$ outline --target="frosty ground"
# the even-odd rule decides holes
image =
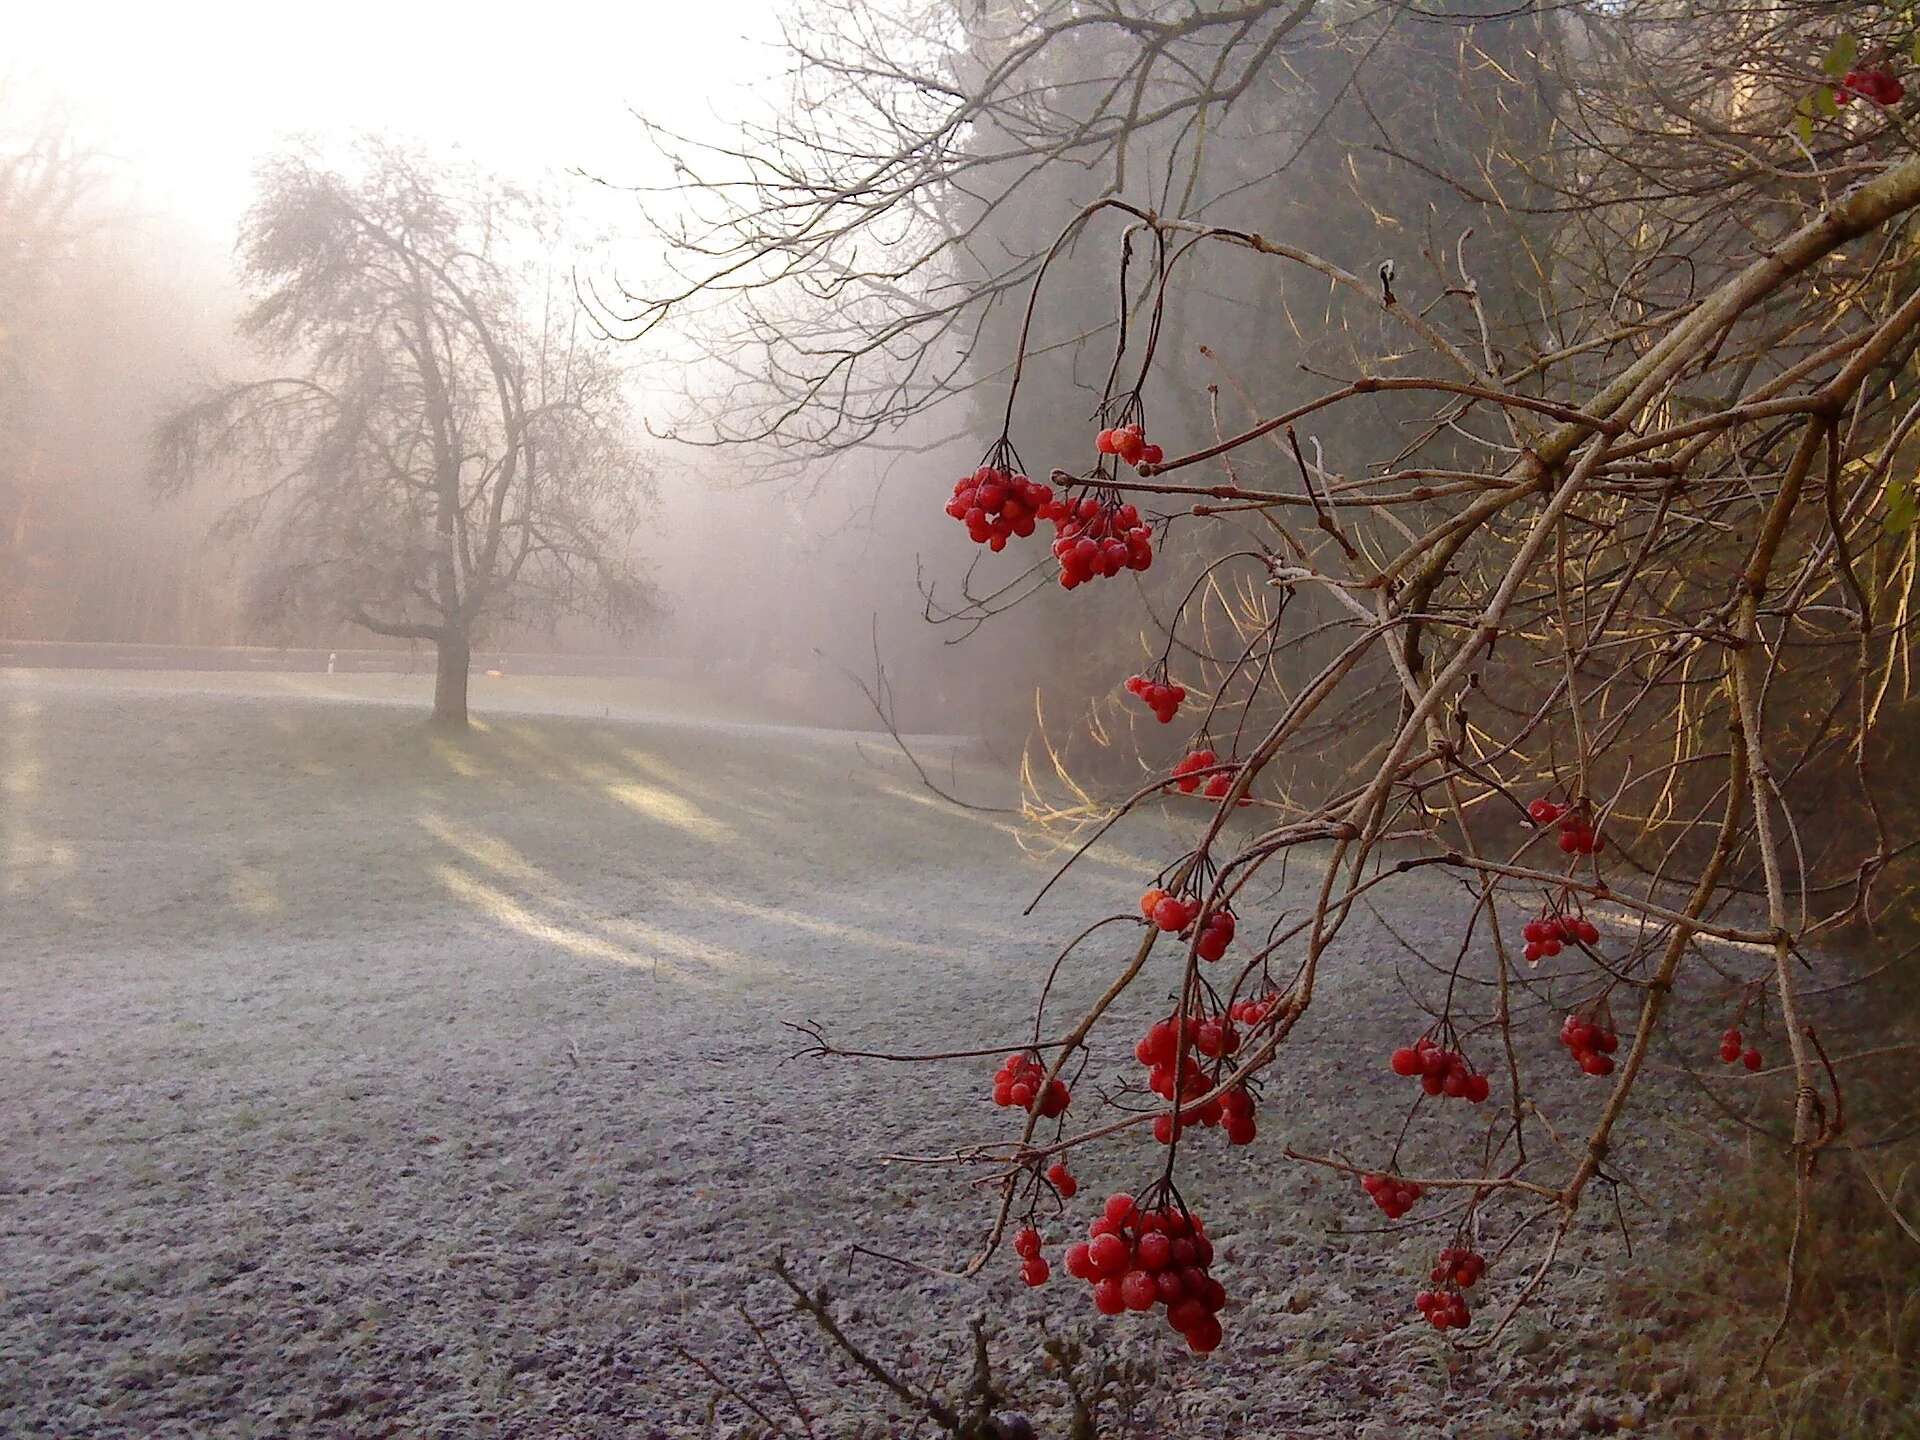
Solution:
[[[764,1265],[776,1248],[832,1292],[850,1331],[912,1375],[953,1374],[970,1314],[993,1317],[995,1356],[1046,1432],[1062,1391],[1041,1361],[1042,1329],[1143,1363],[1131,1434],[1225,1436],[1555,1433],[1611,1421],[1624,1403],[1604,1389],[1607,1337],[1593,1322],[1621,1248],[1610,1203],[1581,1230],[1546,1299],[1489,1354],[1461,1355],[1415,1324],[1409,1298],[1448,1225],[1387,1227],[1353,1184],[1287,1164],[1282,1145],[1370,1158],[1392,1144],[1407,1098],[1381,1061],[1419,1020],[1405,985],[1427,982],[1377,918],[1356,916],[1249,1152],[1198,1144],[1189,1188],[1221,1242],[1228,1344],[1208,1361],[1186,1356],[1148,1319],[1098,1321],[1077,1281],[1026,1292],[1005,1253],[974,1280],[937,1279],[851,1252],[852,1244],[947,1265],[965,1260],[988,1211],[963,1174],[880,1159],[999,1137],[1010,1122],[986,1100],[993,1061],[927,1067],[796,1060],[787,1020],[812,1020],[852,1048],[939,1049],[1014,1040],[1060,939],[1129,905],[1189,818],[1152,818],[1075,868],[1031,920],[1020,914],[1053,862],[1020,849],[1008,820],[944,805],[868,737],[778,727],[623,681],[476,680],[479,732],[450,742],[422,726],[420,678],[0,672],[4,1007],[0,1007],[0,1433],[22,1436],[676,1436],[706,1433],[715,1388],[682,1348],[801,1431],[738,1306],[762,1318],[821,1434],[907,1435],[913,1428],[790,1317]],[[1413,874],[1384,918],[1412,946],[1452,954],[1462,902],[1444,881]],[[1684,1106],[1656,1102],[1618,1163],[1701,1145]],[[1542,1106],[1569,1139],[1600,1098],[1542,1055]],[[1150,1144],[1076,1161],[1091,1195],[1149,1178]],[[1005,801],[1007,782],[959,746],[933,741],[926,750],[967,793]],[[1094,994],[1129,939],[1115,938],[1067,965],[1057,1005]],[[1439,1166],[1469,1131],[1439,1120],[1413,1150]],[[1656,1246],[1668,1221],[1623,1189],[1635,1242]],[[739,1404],[720,1403],[713,1433],[759,1433]],[[1131,1005],[1128,1033],[1167,988]]]

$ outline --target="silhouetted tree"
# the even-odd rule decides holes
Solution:
[[[262,531],[270,556],[260,577],[259,602],[268,614],[324,609],[378,634],[432,642],[437,650],[434,722],[464,728],[471,646],[482,627],[589,615],[620,628],[646,611],[651,591],[629,562],[627,542],[652,489],[652,469],[632,444],[621,370],[580,322],[569,294],[538,284],[556,217],[533,198],[484,175],[437,169],[399,148],[367,142],[351,175],[302,152],[269,161],[241,238],[246,275],[265,292],[242,320],[242,332],[295,362],[285,373],[209,388],[167,418],[155,433],[151,478],[161,493],[175,493],[218,466],[242,493],[219,522],[226,531]]]

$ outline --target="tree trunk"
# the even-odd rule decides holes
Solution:
[[[447,636],[437,641],[437,657],[434,705],[431,722],[437,728],[464,732],[468,727],[468,708],[467,699],[471,652],[470,641],[465,634]]]

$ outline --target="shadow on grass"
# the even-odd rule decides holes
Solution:
[[[883,956],[961,958],[1025,939],[1018,912],[1046,869],[1019,856],[1007,821],[940,803],[859,753],[850,741],[816,734],[548,717],[497,717],[456,738],[391,707],[277,699],[110,691],[12,700],[0,763],[10,813],[0,865],[3,893],[28,902],[43,942],[105,941],[129,946],[259,935],[267,943],[348,932],[363,940],[434,922],[508,932],[588,962],[722,981],[781,966],[789,949],[830,944]],[[979,876],[1002,897],[909,935],[917,898],[958,871]],[[1132,857],[1103,854],[1085,864],[1135,873]]]

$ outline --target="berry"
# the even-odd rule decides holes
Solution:
[[[1429,1036],[1423,1036],[1414,1046],[1397,1049],[1392,1054],[1389,1063],[1395,1074],[1408,1078],[1418,1077],[1423,1090],[1429,1095],[1465,1099],[1472,1103],[1483,1103],[1490,1094],[1490,1083],[1474,1070],[1461,1052],[1441,1047]]]
[[[1849,71],[1835,89],[1834,100],[1837,106],[1847,106],[1856,97],[1884,107],[1896,105],[1904,98],[1905,91],[1903,83],[1884,67],[1856,68]]]
[[[1071,1199],[1077,1191],[1077,1181],[1064,1163],[1057,1162],[1046,1171],[1047,1178],[1063,1198]]]
[[[1162,725],[1170,723],[1187,696],[1187,690],[1182,686],[1136,674],[1128,678],[1125,688],[1151,710]]]
[[[1157,902],[1151,916],[1154,924],[1164,932],[1177,934],[1187,929],[1198,912],[1201,903],[1196,899],[1184,899],[1175,896],[1163,895],[1162,899]]]
[[[1584,1018],[1577,1012],[1570,1012],[1564,1019],[1559,1038],[1568,1049],[1573,1060],[1585,1074],[1597,1077],[1610,1074],[1615,1066],[1610,1054],[1617,1048],[1618,1036],[1611,1026],[1600,1021],[1597,1010],[1594,1015]]]
[[[1195,1352],[1206,1353],[1219,1345],[1222,1334],[1217,1314],[1228,1302],[1225,1287],[1208,1272],[1214,1250],[1200,1223],[1190,1212],[1167,1205],[1145,1209],[1124,1193],[1110,1197],[1102,1215],[1090,1227],[1091,1241],[1068,1249],[1066,1262],[1069,1273],[1092,1284],[1096,1309],[1106,1315],[1147,1311],[1164,1304],[1170,1326],[1184,1336]]]
[[[1470,1322],[1470,1311],[1463,1296],[1456,1291],[1422,1291],[1417,1294],[1415,1300],[1416,1306],[1435,1329],[1462,1328]]]
[[[1031,1227],[1025,1227],[1016,1234],[1013,1244],[1016,1253],[1023,1258],[1030,1259],[1040,1254],[1042,1243],[1042,1239],[1038,1231]]]
[[[1135,506],[1118,501],[1109,490],[1102,497],[1088,492],[1076,501],[1052,498],[1034,510],[1035,517],[1053,522],[1056,532],[1052,552],[1061,565],[1060,584],[1070,590],[1097,577],[1111,578],[1125,569],[1144,571],[1151,566],[1153,555],[1151,527],[1144,524]]]
[[[1761,1052],[1756,1048],[1749,1047],[1740,1058],[1748,1072],[1757,1071],[1763,1066],[1763,1057]]]
[[[1003,549],[1009,537],[1023,538],[1033,535],[1037,520],[1049,513],[1055,502],[1051,488],[993,464],[984,464],[957,482],[946,508],[948,514],[967,527],[969,538],[996,551]]]
[[[1089,1258],[1096,1272],[1103,1277],[1118,1277],[1126,1272],[1131,1257],[1128,1245],[1118,1234],[1106,1233],[1095,1237],[1089,1244]]]
[[[1236,932],[1237,923],[1231,912],[1224,909],[1217,909],[1210,914],[1195,941],[1195,949],[1200,959],[1211,962],[1219,960],[1229,947]],[[1197,909],[1189,915],[1189,920],[1197,913]]]
[[[1437,1285],[1451,1285],[1463,1290],[1471,1288],[1483,1274],[1486,1263],[1484,1257],[1467,1248],[1448,1247],[1441,1251],[1429,1276],[1430,1281]]]
[[[1192,1327],[1184,1332],[1190,1349],[1199,1354],[1209,1353],[1218,1347],[1223,1338],[1223,1329],[1216,1316],[1209,1314]]]
[[[1592,944],[1599,940],[1598,928],[1583,917],[1546,913],[1526,923],[1522,932],[1526,945],[1523,957],[1530,963],[1558,955],[1565,944],[1575,943]]]
[[[1050,1277],[1051,1271],[1047,1260],[1036,1255],[1024,1261],[1022,1267],[1022,1275],[1025,1283],[1031,1287],[1037,1287],[1046,1283]]]
[[[1046,1079],[1046,1066],[1031,1056],[1022,1053],[1009,1056],[994,1077],[993,1097],[996,1105],[1038,1112],[1048,1118],[1057,1117],[1067,1109],[1070,1102],[1070,1090],[1063,1081]]]
[[[1559,824],[1558,845],[1564,854],[1594,855],[1604,849],[1604,838],[1599,835],[1583,812],[1577,812],[1567,807],[1556,807],[1552,810]]]
[[[1378,1174],[1368,1174],[1362,1177],[1362,1185],[1377,1206],[1392,1219],[1400,1219],[1423,1193],[1419,1185],[1390,1176]]]
[[[1192,794],[1197,790],[1202,782],[1198,772],[1206,770],[1216,765],[1218,758],[1212,750],[1201,749],[1191,752],[1174,766],[1171,774],[1181,793]]]
[[[1147,1272],[1164,1270],[1170,1260],[1171,1242],[1165,1234],[1158,1232],[1149,1232],[1142,1235],[1136,1248],[1136,1260]]]

